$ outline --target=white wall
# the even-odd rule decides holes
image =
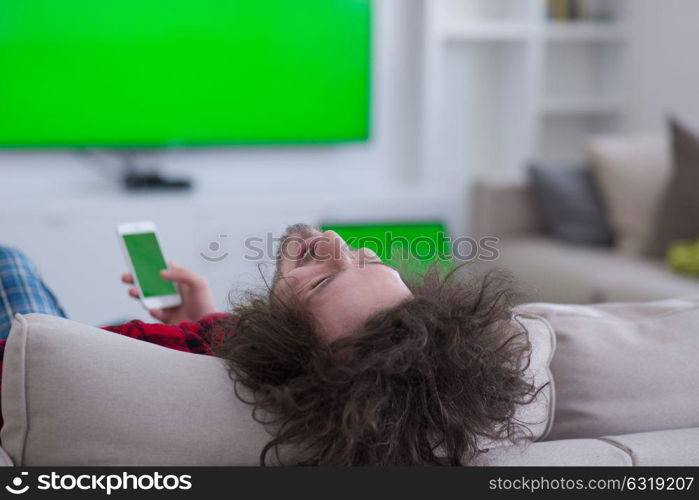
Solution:
[[[627,80],[629,107],[625,127],[633,131],[657,130],[663,127],[665,118],[669,112],[675,112],[699,120],[699,59],[697,52],[699,45],[699,30],[696,23],[699,18],[699,3],[695,0],[628,0],[626,4],[626,17],[629,31]]]

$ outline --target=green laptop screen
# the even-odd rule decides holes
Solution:
[[[371,0],[0,0],[0,147],[154,147],[188,145],[315,143],[366,140],[369,134],[371,15]]]

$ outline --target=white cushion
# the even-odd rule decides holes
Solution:
[[[549,323],[541,317],[527,312],[519,311],[515,314],[515,319],[526,329],[532,348],[528,373],[535,387],[542,388],[535,400],[519,409],[516,418],[527,425],[534,440],[543,440],[548,436],[554,420],[555,398],[555,388],[553,378],[551,374],[550,367],[555,348],[555,335]]]
[[[635,255],[642,254],[645,250],[656,219],[661,198],[670,179],[671,167],[671,158],[667,139],[660,135],[642,135],[636,136],[610,135],[593,138],[590,142],[589,150],[594,172],[607,212],[607,216],[613,231],[618,249],[623,252]]]

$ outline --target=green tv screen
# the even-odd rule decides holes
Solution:
[[[376,222],[354,223],[327,223],[321,224],[321,231],[332,230],[338,233],[348,245],[354,248],[366,247],[375,252],[382,261],[399,269],[406,273],[423,273],[437,263],[443,272],[450,270],[453,266],[453,259],[448,232],[444,223],[440,221],[417,221],[413,222],[392,222],[382,223]]]
[[[366,140],[369,134],[370,98],[371,0],[0,0],[0,147],[154,147],[194,145],[319,143]]]

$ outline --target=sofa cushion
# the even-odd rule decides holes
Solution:
[[[16,465],[258,465],[261,450],[271,437],[251,416],[251,407],[238,399],[223,361],[217,358],[176,351],[51,316],[33,314],[16,318],[6,346],[3,368],[2,410],[5,423],[0,434],[4,447]],[[548,365],[553,349],[553,334],[546,322],[527,313],[517,316],[528,331],[536,349],[532,357],[531,374],[537,384],[543,384],[549,379]],[[522,421],[531,422],[535,437],[542,437],[549,427],[553,401],[552,387],[548,386],[533,405],[525,406],[516,416]],[[251,397],[239,388],[246,400]],[[288,457],[289,450],[282,450],[282,455]]]
[[[0,447],[0,467],[9,467],[14,466],[13,462],[9,456],[5,451],[4,449]]]
[[[622,303],[582,306],[547,304],[529,304],[524,309],[542,316],[548,320],[556,333],[557,345],[551,367],[556,386],[556,401],[555,418],[548,439],[586,438],[657,430],[699,427],[699,393],[697,389],[699,372],[699,296],[691,299],[674,299],[650,303]]]
[[[16,464],[22,466],[45,465],[254,465],[259,463],[259,453],[269,437],[263,428],[252,419],[249,406],[238,399],[221,359],[172,350],[59,318],[33,314],[26,316],[17,316],[6,346],[3,369],[2,406],[4,425],[0,434],[3,446]]]
[[[590,166],[567,168],[533,165],[529,170],[531,191],[549,232],[556,238],[569,243],[577,244],[611,246],[612,236]]]
[[[614,233],[615,243],[620,251],[634,255],[639,255],[645,252],[659,206],[660,200],[670,176],[670,156],[667,141],[661,136],[639,136],[611,135],[594,138],[588,145],[594,173],[607,211],[607,217]]]
[[[699,295],[699,279],[673,274],[666,269],[662,262],[623,254],[606,248],[572,245],[549,238],[531,237],[523,238],[503,239],[498,245],[499,259],[491,264],[510,269],[518,280],[528,300],[580,304],[609,301],[650,301],[682,296]]]
[[[512,446],[497,448],[482,454],[476,459],[474,465],[485,466],[661,466],[699,466],[699,428],[690,428],[610,436],[594,439],[566,439],[534,443],[528,446]]]
[[[634,466],[699,466],[699,428],[695,428],[658,431],[604,437],[603,440],[620,448],[628,453]]]
[[[473,193],[468,193],[468,198],[473,200],[473,214],[472,227],[474,236],[479,237],[494,236],[499,238],[541,233],[544,227],[543,221],[537,208],[529,187],[525,180],[517,177],[505,176],[490,176],[479,178],[475,183]]]
[[[481,466],[618,466],[632,466],[631,456],[624,449],[606,441],[594,439],[569,439],[571,440],[547,441],[538,442],[527,446],[511,446],[496,448],[482,454],[475,460],[474,465]]]
[[[531,345],[531,352],[528,373],[535,387],[542,388],[538,393],[535,400],[519,409],[516,418],[528,427],[532,440],[542,440],[546,438],[551,429],[554,420],[555,398],[555,387],[550,369],[550,365],[555,349],[555,335],[549,323],[541,317],[527,312],[517,310],[514,316],[516,322],[517,320],[527,332]],[[484,448],[509,444],[509,442],[501,443],[480,444]]]

